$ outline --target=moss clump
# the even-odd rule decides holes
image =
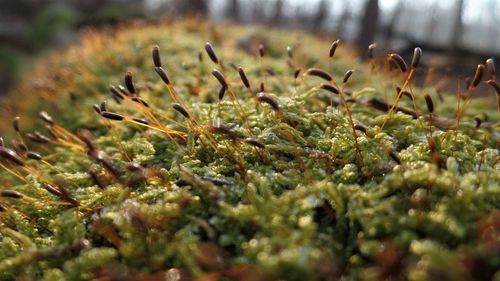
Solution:
[[[169,25],[129,27],[113,32],[104,31],[84,35],[76,45],[43,61],[19,88],[19,95],[11,99],[22,113],[18,132],[12,135],[15,151],[2,146],[2,171],[0,239],[0,279],[85,280],[94,278],[134,280],[232,280],[381,280],[485,280],[500,277],[500,193],[498,112],[487,109],[493,98],[462,101],[468,106],[456,130],[454,97],[444,96],[430,117],[425,109],[424,92],[438,101],[436,90],[407,87],[416,101],[400,99],[400,111],[388,113],[381,110],[394,100],[393,85],[403,85],[406,74],[386,71],[376,60],[373,68],[356,62],[341,46],[332,61],[328,59],[328,44],[304,34],[250,27],[210,26],[206,23],[184,22]],[[341,95],[332,94],[313,71],[304,71],[311,67],[326,69],[338,83],[347,69],[356,69],[349,81],[338,87]],[[155,44],[161,45],[162,66],[169,79],[168,85],[156,75],[150,52]],[[202,48],[209,39],[221,64],[214,65]],[[252,87],[244,87],[237,69],[241,64]],[[50,111],[51,119],[44,113],[36,128],[31,121],[43,109]],[[473,117],[481,114],[489,116],[479,127]],[[265,42],[265,56],[258,56],[258,42]],[[224,77],[219,81],[211,75],[215,67]],[[109,95],[108,84],[113,85],[115,100]],[[27,96],[34,102],[18,103]],[[221,85],[225,95],[219,102]],[[285,47],[292,46],[288,59]]]

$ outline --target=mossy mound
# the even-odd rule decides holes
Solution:
[[[215,26],[194,21],[156,26],[129,26],[116,31],[93,32],[83,36],[77,44],[42,61],[10,100],[22,112],[15,124],[19,128],[2,148],[0,247],[0,279],[5,280],[136,280],[451,280],[487,280],[500,278],[500,179],[498,114],[493,106],[495,97],[460,101],[458,107],[465,109],[457,127],[455,96],[440,96],[433,88],[417,89],[407,83],[396,110],[389,110],[397,97],[393,87],[404,85],[408,72],[384,70],[386,56],[373,59],[372,64],[359,64],[341,43],[333,59],[328,57],[329,44],[306,34],[257,27]],[[204,49],[206,40],[211,42],[219,64],[213,63]],[[162,62],[152,63],[151,50],[158,43]],[[429,115],[424,96],[434,101],[434,112]],[[242,82],[240,65],[244,71],[251,87]],[[40,109],[49,111],[34,125]],[[342,78],[349,68],[355,70],[351,78]],[[314,66],[330,73],[307,70]],[[259,42],[263,42],[263,57],[259,55]]]

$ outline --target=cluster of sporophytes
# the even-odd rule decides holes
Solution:
[[[410,65],[397,54],[378,54],[375,44],[369,47],[370,63],[357,63],[338,40],[330,45],[308,35],[254,27],[218,26],[190,21],[157,26],[129,26],[116,31],[91,32],[64,52],[49,56],[32,72],[11,100],[22,112],[13,122],[13,130],[1,142],[0,239],[0,280],[48,280],[300,280],[500,280],[500,195],[498,107],[499,88],[493,61],[478,66],[470,84],[456,95],[441,95],[434,87],[414,88],[413,77],[420,69],[421,50],[417,47]],[[489,86],[488,97],[473,99],[477,86]],[[39,115],[38,124],[30,121]]]

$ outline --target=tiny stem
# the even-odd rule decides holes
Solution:
[[[381,129],[382,131],[387,121],[391,118],[394,111],[397,107],[400,99],[402,95],[403,90],[408,86],[414,74],[415,70],[415,68],[411,68],[411,69],[405,80],[404,84],[398,92],[394,103],[390,109],[388,113],[388,115],[385,119],[381,127]]]
[[[353,136],[355,143],[356,153],[359,165],[360,163],[361,165],[362,159],[361,150],[357,139],[357,135],[356,131],[352,117],[352,115],[348,105],[346,102],[343,94],[345,85],[347,83],[343,83],[341,87],[339,89],[339,94],[341,101],[341,102],[345,107],[348,117],[349,122],[351,127]]]

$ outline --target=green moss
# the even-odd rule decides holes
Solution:
[[[386,97],[394,101],[393,85],[403,85],[403,75],[358,63],[341,45],[332,62],[327,60],[328,43],[304,34],[257,27],[215,26],[206,29],[207,23],[183,22],[159,26],[125,27],[115,33],[93,32],[81,37],[80,42],[63,53],[44,58],[19,88],[10,105],[29,96],[30,103],[19,103],[22,135],[33,130],[43,131],[42,122],[35,120],[39,110],[48,109],[57,125],[82,136],[89,130],[92,147],[57,129],[58,139],[44,145],[24,139],[30,149],[41,153],[44,161],[28,160],[25,151],[17,151],[31,172],[19,169],[27,183],[2,170],[2,189],[22,192],[24,199],[0,197],[2,206],[0,240],[0,279],[11,280],[17,276],[40,280],[88,280],[99,277],[119,278],[124,276],[144,280],[180,274],[191,279],[216,277],[222,280],[377,280],[389,278],[397,280],[482,280],[499,277],[500,191],[498,113],[491,107],[492,97],[471,100],[458,131],[445,129],[443,124],[454,123],[456,100],[448,95],[439,103],[433,88],[412,88],[420,118],[403,113],[387,114],[370,106],[371,99]],[[353,102],[348,104],[355,124],[362,125],[367,132],[357,131],[358,154],[345,106],[330,107],[331,93],[320,89],[320,79],[302,74],[294,80],[294,68],[320,67],[329,71],[338,82],[347,68],[356,70],[345,88]],[[192,120],[187,120],[170,106],[173,101],[165,84],[156,76],[150,56],[153,45],[160,44],[163,66]],[[129,98],[117,104],[108,94],[108,84],[121,84],[126,70],[132,71],[136,89],[150,107],[142,107]],[[263,81],[266,93],[279,104],[279,112],[251,97],[231,64],[243,66],[255,92]],[[107,110],[131,118],[146,118],[154,128],[103,118],[90,107],[107,98]],[[223,66],[214,65],[204,53],[201,63],[197,58],[207,38],[212,42]],[[220,85],[210,73],[214,67],[222,70],[230,87],[222,101],[216,101]],[[424,106],[423,92],[435,97],[436,109],[431,123]],[[266,42],[266,54],[261,63],[256,50],[259,41]],[[487,114],[489,119],[476,129],[473,115]],[[286,47],[294,46],[293,67],[287,66]],[[61,195],[48,192],[44,187],[48,183],[65,193]],[[414,104],[404,97],[399,104],[414,110]],[[250,137],[262,143],[262,149],[244,140]],[[225,126],[217,130],[217,119]],[[257,38],[253,45],[248,38]]]

